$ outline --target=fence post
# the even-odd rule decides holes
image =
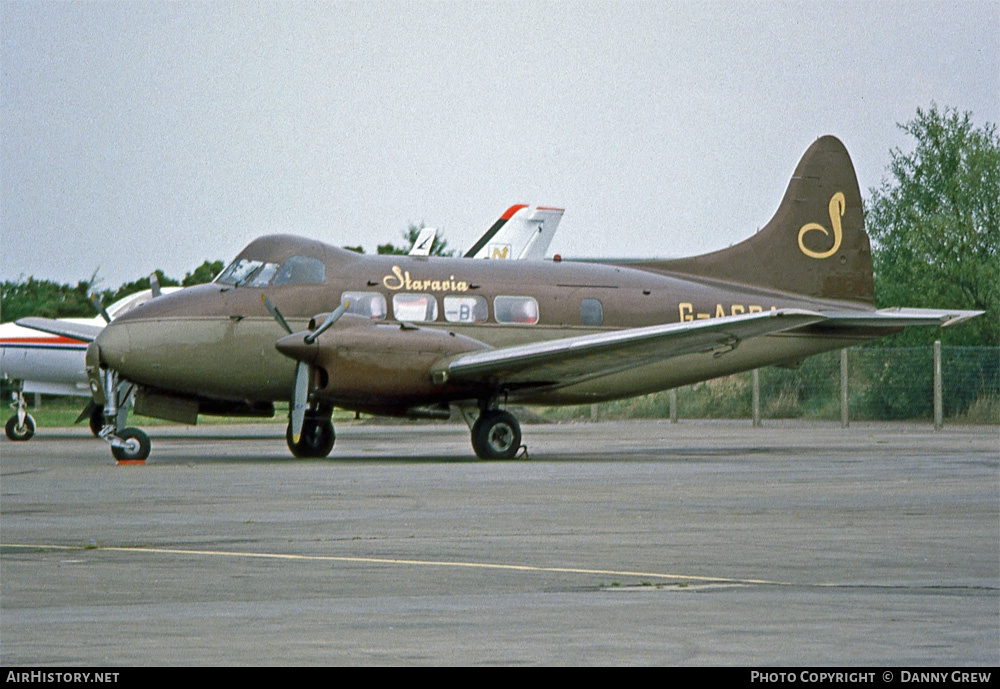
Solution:
[[[675,424],[678,423],[677,396],[677,392],[676,388],[669,389],[669,405],[670,421]]]
[[[934,416],[934,431],[940,431],[943,426],[942,373],[941,350],[941,341],[937,339],[934,343],[933,351],[934,369],[933,396]]]
[[[753,371],[752,410],[752,423],[753,427],[757,427],[761,426],[760,409],[760,386],[759,369],[754,369]]]
[[[841,415],[841,423],[843,429],[849,427],[849,405],[848,382],[848,350],[845,348],[841,350],[840,363],[840,393]]]

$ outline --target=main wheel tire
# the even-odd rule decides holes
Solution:
[[[510,413],[498,410],[483,412],[472,428],[472,445],[477,456],[483,459],[510,459],[515,456],[521,446],[521,431],[517,419]]]
[[[151,445],[149,437],[142,430],[132,427],[127,427],[117,436],[126,443],[126,447],[118,447],[112,446],[112,453],[115,459],[120,462],[127,461],[144,461],[150,454]]]
[[[103,405],[95,405],[91,410],[89,417],[89,427],[92,433],[96,437],[100,437],[100,433],[104,425],[104,409]]]
[[[325,418],[311,418],[307,416],[303,424],[303,428],[298,443],[294,443],[291,423],[287,426],[286,435],[286,443],[295,458],[322,458],[328,456],[332,450],[335,443],[335,433],[332,420]]]
[[[13,415],[7,422],[5,428],[6,436],[12,441],[27,441],[34,435],[36,428],[34,419],[29,415],[25,415],[24,424],[19,427],[17,415]]]

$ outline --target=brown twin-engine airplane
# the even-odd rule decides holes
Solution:
[[[805,153],[772,220],[751,238],[727,249],[691,258],[645,262],[499,261],[403,256],[365,256],[292,235],[265,236],[250,243],[212,284],[185,289],[148,302],[110,323],[88,347],[87,368],[95,403],[105,406],[103,436],[119,461],[146,459],[151,446],[145,432],[124,425],[130,400],[137,413],[195,424],[199,414],[273,416],[275,400],[291,400],[287,444],[296,457],[325,457],[336,439],[331,418],[333,407],[380,415],[447,418],[451,404],[464,409],[476,455],[485,459],[513,458],[521,445],[520,423],[503,407],[510,402],[554,405],[598,402],[648,393],[768,365],[793,364],[815,353],[847,347],[915,325],[951,325],[980,313],[967,310],[875,309],[871,255],[856,175],[842,142],[829,136],[818,139]]]

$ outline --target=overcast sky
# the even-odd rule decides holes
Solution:
[[[252,237],[275,232],[299,233],[338,245],[395,242],[411,222],[440,228],[450,245],[464,250],[513,203],[537,203],[567,208],[551,250],[570,256],[678,257],[722,248],[753,234],[772,214],[803,151],[821,134],[840,136],[853,156],[864,195],[885,176],[892,148],[912,149],[912,141],[896,127],[933,103],[972,112],[977,125],[1000,121],[1000,1],[780,2],[74,2],[3,0],[0,4],[0,166],[0,279],[42,278],[75,283],[97,270],[107,288],[160,269],[178,279],[208,258],[229,261]]]

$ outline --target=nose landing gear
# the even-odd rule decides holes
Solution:
[[[128,413],[128,408],[132,401],[135,389],[128,381],[119,378],[117,372],[112,369],[101,369],[99,374],[100,386],[103,402],[103,424],[97,436],[111,446],[112,454],[118,464],[144,464],[150,453],[151,445],[148,435],[140,429],[132,427],[125,427]],[[96,421],[92,412],[90,421],[92,430]],[[96,392],[98,388],[92,380],[92,389]]]
[[[150,452],[151,444],[148,435],[141,430],[133,427],[127,427],[117,434],[117,438],[122,443],[118,445],[112,443],[112,453],[118,464],[139,463],[144,463]]]

